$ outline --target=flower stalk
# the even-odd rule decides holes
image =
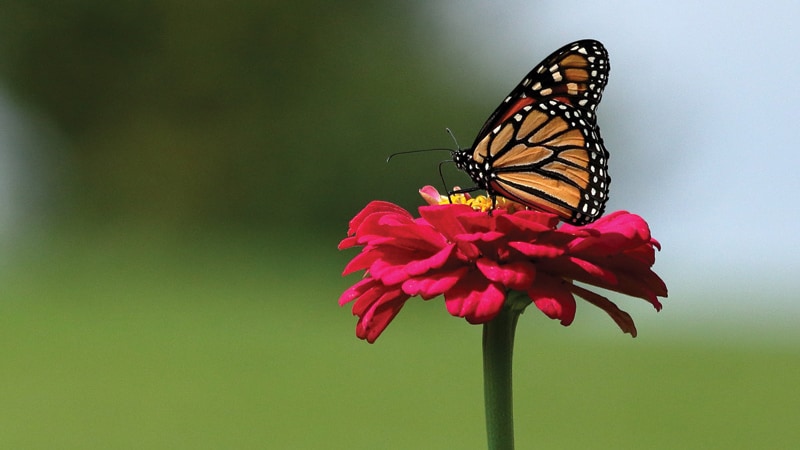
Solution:
[[[513,394],[512,374],[513,364],[513,351],[515,331],[519,316],[527,305],[522,296],[510,297],[498,315],[492,320],[483,324],[483,360],[485,415],[488,445],[488,450],[510,450],[514,449]],[[519,299],[523,301],[514,301]]]

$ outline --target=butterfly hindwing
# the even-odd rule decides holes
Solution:
[[[571,223],[580,224],[593,221],[603,213],[610,181],[607,171],[608,153],[604,146],[594,121],[588,120],[586,111],[554,100],[550,100],[532,105],[527,105],[487,134],[472,150],[466,171],[476,180],[484,180],[483,187],[491,194],[497,194],[521,203],[558,214]]]

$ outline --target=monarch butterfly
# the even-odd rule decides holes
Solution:
[[[471,148],[453,151],[453,160],[456,166],[467,173],[475,183],[475,187],[454,191],[460,193],[483,189],[494,203],[498,194],[533,208],[555,213],[564,220],[577,225],[590,223],[602,215],[607,200],[610,180],[607,170],[608,153],[604,146],[595,117],[595,111],[607,82],[610,67],[606,50],[600,42],[593,40],[581,40],[567,45],[553,53],[526,75],[490,116],[479,132]]]

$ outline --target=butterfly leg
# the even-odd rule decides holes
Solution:
[[[458,194],[464,194],[472,192],[483,189],[477,186],[473,186],[475,187],[467,188],[460,188],[458,189],[448,190],[448,199],[451,195]]]
[[[497,202],[496,197],[497,197],[496,193],[490,191],[486,193],[488,193],[491,200],[491,206],[488,212],[491,217],[492,213],[495,208],[497,204]]]

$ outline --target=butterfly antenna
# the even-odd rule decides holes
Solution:
[[[446,128],[446,132],[450,135],[454,142],[456,146],[456,148],[460,150],[461,148],[454,134],[450,128]]]
[[[438,165],[438,170],[442,184],[444,188],[444,192],[448,192],[448,201],[452,204],[452,200],[450,196],[450,189],[449,189],[444,177],[442,168],[443,164],[448,163],[453,163],[452,159],[449,160],[445,160],[441,161]]]
[[[396,156],[401,155],[415,153],[427,152],[436,151],[445,151],[453,153],[453,150],[448,148],[431,148],[429,149],[423,149],[397,152],[389,155],[386,160],[387,163]]]

